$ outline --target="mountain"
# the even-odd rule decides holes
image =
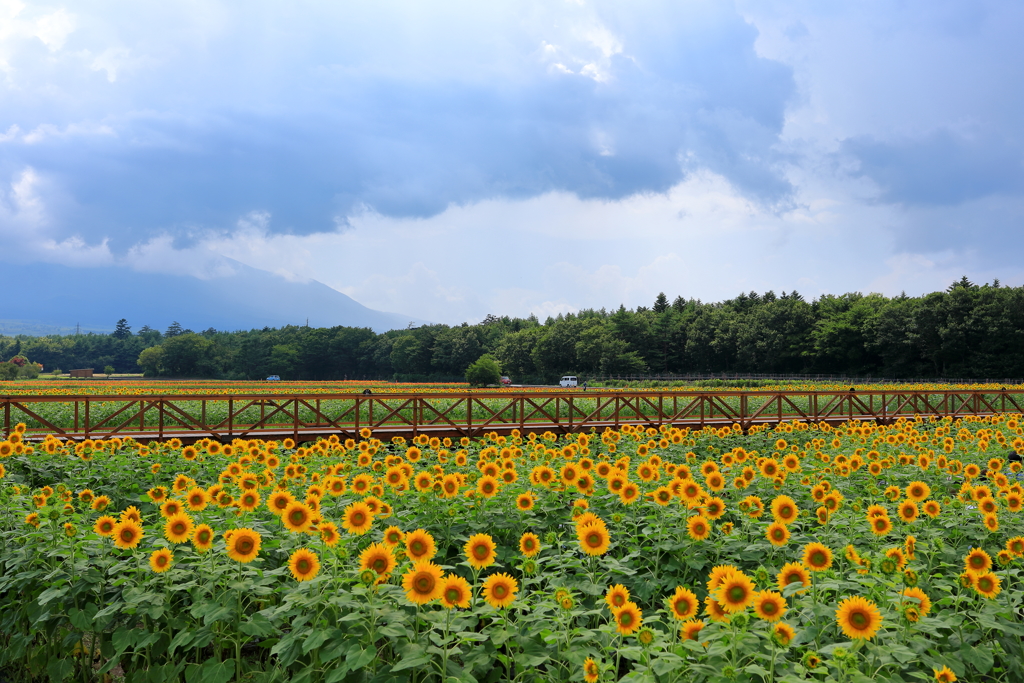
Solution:
[[[290,282],[277,275],[231,261],[235,274],[203,280],[190,276],[136,272],[122,267],[75,268],[54,264],[4,265],[3,272],[7,285],[5,295],[0,302],[0,332],[7,334],[72,333],[80,324],[82,331],[112,331],[118,319],[125,318],[135,331],[146,325],[163,331],[174,321],[197,332],[212,327],[220,331],[292,325],[369,327],[379,332],[425,322],[408,316],[369,309],[342,293],[314,280],[304,283]]]

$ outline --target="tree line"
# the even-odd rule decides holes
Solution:
[[[798,293],[750,292],[716,304],[660,294],[650,307],[586,310],[546,319],[490,316],[476,325],[430,325],[378,334],[367,328],[315,328],[296,326],[230,332],[208,329],[197,333],[176,323],[163,332],[145,326],[134,332],[124,319],[111,334],[0,337],[0,358],[24,356],[47,370],[111,366],[118,372],[144,372],[149,376],[260,379],[272,374],[294,380],[395,379],[402,381],[462,381],[468,365],[489,353],[516,382],[551,382],[564,374],[595,376],[705,372],[833,374],[885,377],[1024,377],[1024,287],[973,284],[965,277],[945,290],[916,297],[853,293],[823,296],[808,302]]]

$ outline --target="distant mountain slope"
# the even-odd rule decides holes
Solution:
[[[308,324],[315,327],[350,326],[371,328],[378,332],[407,327],[410,322],[424,322],[407,316],[369,309],[346,295],[316,281],[305,283],[290,282],[274,274],[232,262],[236,272],[231,276],[202,280],[193,277],[138,272],[118,267],[94,268],[74,268],[53,264],[3,265],[6,293],[0,300],[0,331],[6,334],[26,333],[35,334],[73,331],[78,323],[84,330],[112,330],[117,320],[125,317],[135,332],[145,325],[164,331],[174,320],[196,332],[212,327],[221,330],[233,330]]]

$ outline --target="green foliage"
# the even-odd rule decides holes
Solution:
[[[137,361],[137,365],[142,368],[145,375],[150,377],[159,375],[164,368],[163,364],[164,350],[163,346],[154,346],[143,350],[140,354]]]
[[[17,378],[20,368],[13,363],[7,362],[0,362],[0,381],[11,381]]]
[[[344,532],[329,546],[315,534],[289,532],[264,504],[250,513],[215,503],[187,514],[216,531],[212,549],[200,553],[194,543],[169,543],[160,509],[146,490],[185,475],[206,488],[239,458],[200,443],[201,457],[191,460],[172,444],[149,444],[140,470],[141,445],[129,439],[95,448],[74,442],[5,457],[6,474],[0,482],[0,678],[13,681],[280,681],[285,682],[368,681],[567,683],[581,681],[585,658],[594,659],[602,681],[706,683],[932,681],[938,668],[947,666],[962,682],[1017,681],[1024,679],[1024,570],[1021,557],[995,558],[1001,590],[992,600],[959,583],[967,550],[981,548],[993,555],[1024,530],[1023,514],[999,496],[1000,530],[988,531],[974,501],[960,499],[960,469],[898,461],[907,451],[944,453],[943,436],[956,435],[947,457],[986,468],[992,455],[987,437],[993,430],[1015,439],[1014,415],[988,421],[914,420],[887,427],[784,424],[750,433],[662,429],[667,444],[647,450],[656,430],[490,438],[466,442],[466,463],[444,462],[444,471],[467,477],[463,491],[474,489],[487,453],[507,446],[519,475],[487,499],[382,485],[382,508],[365,535]],[[469,607],[446,610],[435,600],[417,607],[407,599],[402,581],[414,568],[399,547],[392,575],[373,587],[360,581],[360,554],[390,526],[429,530],[436,542],[435,562],[477,589]],[[785,598],[784,622],[796,630],[791,642],[773,642],[770,623],[748,607],[726,623],[705,622],[696,641],[682,640],[668,600],[677,587],[688,588],[701,604],[713,566],[731,565]],[[683,463],[696,475],[705,463],[739,469],[731,458],[739,454],[800,454],[799,469],[779,482],[756,473],[750,483],[715,493],[724,504],[708,538],[698,541],[685,531],[694,509],[676,501],[662,507],[649,495],[670,482]],[[600,482],[587,494],[572,486],[545,486],[532,481],[531,469],[591,461],[591,465],[629,456],[640,495],[630,505]],[[886,462],[885,483],[903,490],[918,480],[927,483],[942,512],[903,522],[865,465],[844,473],[832,469],[861,456],[865,440]],[[93,531],[98,516],[83,493],[110,496],[106,515],[137,507],[145,533],[138,548],[120,549]],[[740,502],[755,494],[767,509],[776,495],[788,495],[802,512],[790,525],[792,539],[776,548],[764,536],[771,515],[749,515]],[[869,600],[880,609],[881,627],[870,639],[850,641],[838,627],[836,605],[851,595]],[[834,552],[832,566],[814,574],[812,586],[778,587],[776,573],[813,542],[823,543]],[[310,474],[382,475],[358,463],[359,449],[344,453],[326,439],[301,457]],[[580,497],[610,532],[611,546],[600,557],[584,555],[571,511]],[[604,594],[611,584],[622,584],[642,612],[643,631],[619,636]],[[262,545],[254,561],[239,565],[226,552],[224,533],[241,526],[260,533]],[[519,584],[511,606],[498,610],[482,600],[481,583],[498,571],[512,576]],[[497,561],[480,572],[468,564],[464,542],[479,532],[493,537]],[[351,490],[318,498],[323,520],[337,523],[362,495]],[[818,504],[811,483],[824,480],[844,495],[825,525],[811,513]],[[289,569],[289,557],[302,546],[318,554],[321,569],[309,581],[296,582]],[[868,504],[880,504],[893,514],[894,529],[876,538],[865,519]],[[908,584],[920,586],[932,606],[912,619],[906,609],[921,600],[899,597]],[[169,571],[155,574],[147,561],[152,552],[169,547],[174,555]],[[880,569],[884,553],[896,548],[914,575]],[[383,443],[375,457],[400,462],[411,444]],[[518,547],[524,531],[542,539],[537,557],[526,560]],[[292,496],[307,496],[307,480],[284,476],[277,479]],[[657,452],[659,480],[644,481],[638,467]],[[263,443],[287,464],[297,449]],[[530,510],[519,509],[517,498],[528,490],[534,500]],[[241,495],[239,482],[222,481],[225,492]],[[888,442],[887,435],[911,436],[916,441]],[[842,551],[847,544],[871,566]],[[268,480],[261,487],[266,495],[279,484]]]
[[[135,333],[123,318],[111,334],[0,337],[0,359],[23,354],[48,367],[113,367],[119,372],[135,371],[142,350],[170,344],[170,357],[158,365],[148,361],[147,374],[255,379],[275,374],[298,380],[397,378],[422,381],[452,381],[462,378],[466,367],[482,354],[491,354],[508,373],[527,383],[552,383],[567,372],[586,377],[647,374],[719,373],[830,374],[895,378],[983,378],[1024,377],[1024,287],[980,286],[962,279],[946,290],[918,297],[851,294],[823,296],[809,303],[799,293],[749,292],[725,301],[711,303],[660,294],[650,308],[583,310],[545,320],[489,316],[478,325],[429,325],[377,334],[367,328],[310,328],[301,326],[232,332],[208,330],[197,336],[177,322],[162,333],[145,325]]]
[[[499,383],[501,376],[501,368],[495,359],[487,353],[481,356],[468,367],[465,373],[466,381],[472,386],[485,386]]]

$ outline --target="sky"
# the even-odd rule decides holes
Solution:
[[[650,305],[658,293],[715,302],[749,291],[798,291],[806,298],[851,292],[916,295],[944,288],[964,275],[979,283],[1024,284],[1024,138],[1024,53],[1019,48],[1024,2],[999,0],[900,0],[821,3],[808,0],[459,2],[265,2],[78,0],[73,3],[0,0],[0,261],[183,274],[227,283],[236,261],[297,281],[316,279],[372,308],[450,324],[478,321],[488,314],[544,317],[586,308]]]

